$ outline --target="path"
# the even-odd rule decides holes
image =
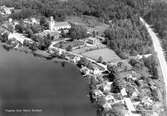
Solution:
[[[140,18],[140,21],[144,24],[150,35],[153,43],[154,49],[155,53],[156,52],[159,62],[161,68],[164,81],[165,85],[165,89],[166,87],[165,91],[167,94],[167,64],[165,59],[165,55],[163,50],[161,46],[160,40],[157,36],[155,32],[151,29],[150,25],[147,24],[144,19]],[[166,95],[166,99],[167,101],[167,97]],[[167,107],[167,102],[166,105]]]
[[[67,53],[71,54],[75,56],[81,57],[85,57],[83,56],[79,54],[74,53],[69,51],[63,50],[65,49],[58,48],[53,45],[56,43],[52,43],[49,48],[51,49],[55,49],[59,51],[63,51]],[[99,63],[94,60],[90,58],[87,58],[86,56],[86,59],[93,63],[94,63],[99,66],[105,70],[107,70],[107,66],[103,64]]]

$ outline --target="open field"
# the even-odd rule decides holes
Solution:
[[[101,34],[110,26],[106,24],[105,24],[100,21],[98,21],[100,20],[94,17],[88,16],[80,16],[82,17],[74,16],[70,16],[66,18],[66,20],[72,23],[76,24],[81,25],[87,28],[89,32],[93,32],[94,30],[98,32],[100,34]]]
[[[111,62],[117,61],[120,60],[120,59],[113,50],[112,50],[108,48],[103,48],[105,49],[100,49],[87,52],[83,53],[82,55],[89,57],[96,60],[101,56],[102,56],[104,61]]]

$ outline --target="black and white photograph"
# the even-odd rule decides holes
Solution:
[[[0,116],[167,116],[167,0],[0,0]]]

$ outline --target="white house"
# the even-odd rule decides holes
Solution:
[[[130,112],[135,111],[136,111],[136,110],[132,103],[130,98],[124,98],[124,101],[127,107]]]
[[[124,88],[122,89],[121,90],[121,95],[123,96],[127,96],[127,93],[125,88]]]
[[[36,24],[40,24],[39,20],[35,18],[26,18],[28,19],[24,19],[23,23],[24,21],[24,23],[33,25]]]
[[[23,45],[23,44],[25,40],[31,42],[33,42],[31,39],[26,37],[21,34],[17,33],[9,33],[8,38],[8,40],[13,40],[14,39],[18,41]]]
[[[90,73],[90,71],[87,67],[83,66],[81,66],[83,67],[79,70],[86,75],[89,75]]]
[[[39,20],[35,18],[32,18],[30,19],[32,24],[40,24],[40,21]]]
[[[97,68],[95,67],[93,71],[93,74],[96,75],[100,75],[101,73],[101,71]]]
[[[103,84],[103,90],[106,94],[107,93],[111,91],[111,86],[113,82],[111,82],[105,81]]]
[[[4,5],[2,6],[0,6],[0,13],[3,15],[10,15],[14,9],[14,7],[7,7]]]
[[[81,58],[79,56],[75,56],[73,59],[73,61],[75,64],[79,61],[80,61]]]
[[[52,16],[50,20],[49,29],[52,31],[60,31],[61,29],[65,30],[69,30],[71,27],[71,25],[67,22],[55,22],[55,21]]]
[[[93,89],[93,94],[95,99],[99,97],[105,96],[101,90],[97,89],[95,89],[94,91]]]

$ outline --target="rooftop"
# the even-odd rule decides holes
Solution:
[[[59,35],[59,33],[55,31],[45,30],[44,31],[36,34],[37,35],[41,36],[45,36],[49,34],[52,36],[57,35]]]
[[[69,26],[71,25],[67,22],[56,22],[54,26],[61,27],[65,26]]]
[[[28,38],[21,34],[17,33],[10,33],[8,37],[10,39],[14,38],[19,41],[19,42],[23,44],[24,42],[24,40],[33,41],[29,38]]]

